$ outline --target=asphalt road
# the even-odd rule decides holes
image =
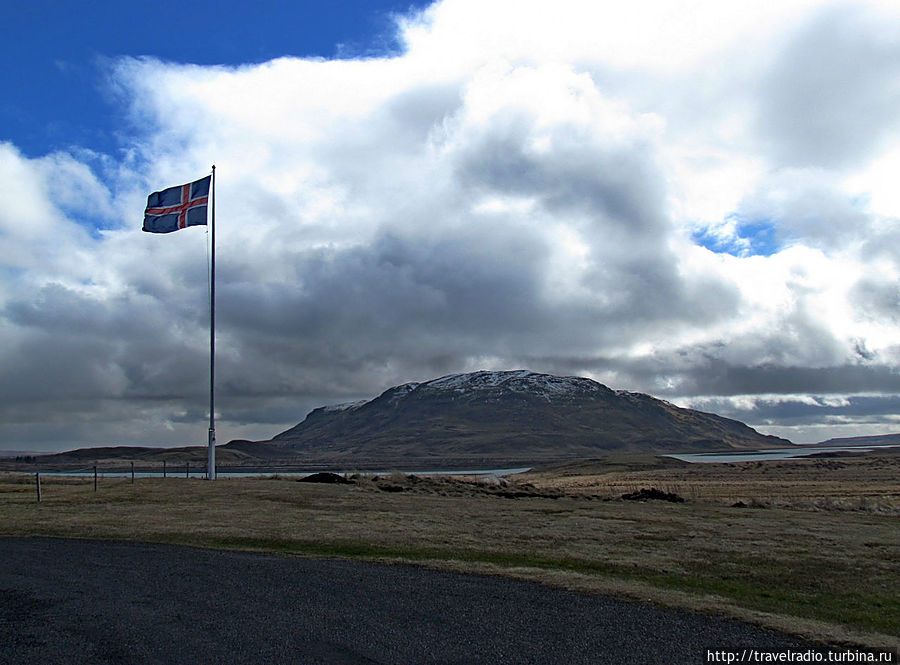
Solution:
[[[440,572],[409,566],[295,558],[149,544],[48,539],[0,538],[0,664],[91,664],[360,664],[364,663],[443,664],[552,664],[707,663],[710,651],[752,648],[769,651],[806,651],[812,645],[737,622],[499,578]]]

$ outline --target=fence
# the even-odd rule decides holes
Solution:
[[[130,462],[130,470],[121,470],[117,468],[108,468],[100,470],[97,465],[80,469],[54,472],[44,472],[42,476],[59,477],[93,477],[93,491],[98,492],[100,478],[108,477],[130,477],[131,484],[135,483],[135,478],[159,478],[179,477],[183,474],[184,478],[208,478],[207,466],[203,464],[192,465],[189,461],[182,464],[170,466],[163,460],[162,467],[157,470],[147,470],[146,464],[136,471],[135,462]],[[41,472],[34,472],[36,499],[39,504],[42,500]]]

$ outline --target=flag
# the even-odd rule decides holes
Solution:
[[[149,194],[142,231],[154,233],[168,233],[191,226],[207,224],[207,212],[211,175],[194,182]]]

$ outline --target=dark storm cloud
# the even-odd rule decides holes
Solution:
[[[498,116],[487,123],[456,157],[456,176],[473,198],[524,197],[535,200],[540,218],[560,220],[578,233],[587,250],[588,264],[579,282],[592,297],[571,304],[572,308],[559,321],[564,325],[581,325],[595,332],[588,335],[594,343],[604,336],[602,330],[614,321],[618,335],[630,326],[647,326],[664,320],[676,328],[680,319],[713,321],[732,312],[740,296],[733,287],[709,274],[692,280],[679,273],[679,258],[671,247],[672,229],[668,226],[664,180],[650,145],[638,135],[624,139],[598,135],[578,125],[562,123],[551,130],[536,127],[536,119],[521,111]]]
[[[482,134],[460,155],[458,170],[461,181],[473,190],[500,194],[536,197],[552,214],[588,214],[606,232],[618,233],[628,237],[664,232],[663,201],[664,193],[659,173],[647,152],[649,148],[637,139],[618,145],[605,145],[583,127],[562,124],[550,132],[539,132],[531,125],[535,120],[521,113],[496,117],[482,130]],[[548,147],[537,150],[529,145],[539,136]]]
[[[737,367],[718,362],[710,362],[707,366],[693,368],[686,375],[685,394],[717,394],[721,395],[790,393],[833,394],[846,394],[870,392],[900,393],[900,377],[892,367],[875,365],[847,365],[820,368],[765,365]]]
[[[3,357],[3,393],[16,401],[51,397],[92,398],[139,396],[168,397],[187,394],[202,394],[202,386],[205,320],[196,321],[194,307],[176,297],[163,302],[134,295],[102,300],[59,285],[48,285],[26,300],[12,299],[2,312],[4,319],[22,331],[14,345]]]
[[[564,348],[573,354],[620,341],[623,335],[645,333],[649,326],[675,331],[682,324],[727,316],[737,300],[736,294],[714,279],[683,280],[673,271],[673,257],[664,253],[617,257],[607,246],[601,251],[608,256],[585,280],[586,296],[574,300],[545,289],[551,268],[544,232],[493,216],[451,232],[384,234],[369,246],[301,253],[292,259],[304,267],[295,283],[231,282],[224,267],[219,321],[235,344],[233,359],[227,352],[220,364],[223,378],[238,392],[321,390],[330,384],[335,395],[343,382],[369,387],[370,392],[383,390],[379,368],[391,365],[396,382],[459,370],[476,357],[535,357]]]
[[[391,233],[382,235],[371,246],[338,250],[325,249],[299,254],[292,259],[304,266],[296,283],[228,283],[222,284],[223,322],[273,335],[291,334],[318,339],[330,337],[344,345],[360,349],[397,344],[404,336],[435,333],[472,335],[493,334],[506,327],[527,328],[537,323],[534,319],[538,281],[546,251],[537,239],[524,232],[513,235],[499,225],[474,231],[464,231],[423,240]]]
[[[758,426],[775,425],[782,427],[820,426],[828,424],[876,425],[891,421],[900,411],[900,395],[857,395],[847,397],[836,404],[824,397],[789,398],[763,398],[753,401],[751,405],[745,405],[741,402],[736,403],[728,400],[711,398],[695,402],[692,407],[712,412]]]
[[[589,363],[597,372],[615,371],[624,383],[664,396],[755,395],[788,394],[845,395],[857,393],[900,393],[900,375],[889,365],[864,363],[861,355],[858,364],[845,364],[823,367],[796,366],[775,364],[737,365],[712,355],[708,349],[705,358],[695,356],[693,352],[625,362],[618,358],[596,358]],[[666,383],[659,381],[664,376]]]

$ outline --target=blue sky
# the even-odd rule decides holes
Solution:
[[[711,233],[705,228],[694,232],[692,238],[697,244],[717,253],[724,253],[739,257],[744,256],[770,256],[776,253],[780,248],[777,236],[777,224],[771,220],[743,220],[735,217],[728,221],[734,222],[737,234],[724,240]]]
[[[0,52],[4,93],[0,108],[0,124],[4,140],[11,140],[27,155],[33,157],[74,146],[106,152],[116,151],[118,134],[129,129],[107,75],[110,61],[120,56],[149,56],[166,61],[204,65],[237,65],[258,63],[284,56],[333,58],[381,55],[398,50],[392,14],[428,4],[418,0],[344,0],[332,3],[282,0],[262,3],[165,0],[117,2],[98,1],[76,2],[37,0],[25,3],[6,3],[0,23]]]
[[[0,450],[59,450],[88,445],[206,443],[207,391],[206,237],[201,227],[153,238],[139,230],[148,192],[198,179],[217,165],[217,363],[219,440],[264,439],[292,426],[317,406],[370,398],[391,386],[465,371],[522,369],[585,377],[743,420],[758,429],[800,442],[900,431],[900,115],[900,7],[892,0],[693,1],[691,13],[672,1],[440,0],[433,3],[384,2],[296,3],[19,3],[4,8],[0,22],[3,94],[0,107]]]

